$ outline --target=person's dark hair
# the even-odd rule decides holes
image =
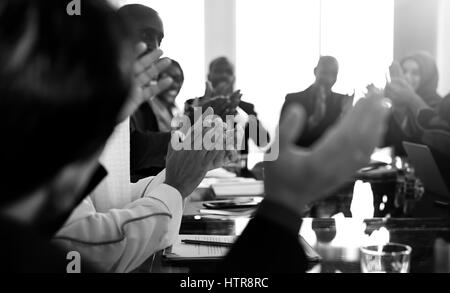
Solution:
[[[323,55],[322,57],[321,55],[317,64],[316,68],[320,66],[322,64],[335,64],[339,66],[339,64],[336,58],[332,56],[327,55]]]
[[[216,66],[221,65],[223,64],[228,65],[234,70],[234,66],[233,65],[229,60],[227,57],[218,57],[210,62],[209,67],[209,72],[212,72]]]
[[[127,40],[128,29],[109,4],[104,0],[82,1],[81,16],[69,16],[66,12],[67,1],[53,0],[2,0],[0,4],[0,98],[0,126],[2,137],[0,160],[4,175],[1,185],[0,206],[13,202],[33,191],[51,180],[66,165],[89,158],[101,149],[116,125],[119,113],[125,103],[131,87],[131,66],[132,54],[131,41]]]
[[[172,59],[170,59],[171,60],[171,64],[170,67],[176,67],[180,70],[181,74],[181,78],[184,83],[184,74],[183,70],[181,66],[176,60]]]
[[[130,4],[120,7],[118,11],[117,10],[118,15],[127,21],[132,29],[135,39],[138,39],[142,36],[139,36],[140,30],[145,29],[153,35],[157,36],[159,43],[159,45],[164,37],[164,28],[163,23],[157,11],[147,6],[139,4]]]

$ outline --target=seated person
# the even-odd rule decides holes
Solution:
[[[399,64],[394,62],[390,68],[391,82],[386,86],[385,93],[393,102],[393,109],[385,139],[384,146],[393,146],[395,155],[402,156],[406,155],[402,145],[402,141],[407,141],[420,143],[421,139],[421,130],[415,122],[417,114],[423,109],[436,108],[442,99],[437,93],[438,79],[438,71],[436,63],[432,56],[426,53],[417,53],[403,59]]]
[[[130,142],[131,146],[130,157],[130,166],[131,182],[136,182],[140,179],[149,176],[156,176],[165,166],[165,159],[170,139],[170,133],[166,132],[154,131],[147,129],[150,125],[158,122],[153,120],[151,115],[148,115],[149,106],[148,102],[142,104],[140,109],[131,117],[130,124]],[[161,44],[164,34],[163,22],[157,12],[151,8],[140,4],[130,4],[121,7],[117,13],[122,17],[128,21],[132,30],[132,35],[135,43],[144,42],[147,47],[147,51],[152,51],[158,48]]]
[[[225,97],[225,104],[220,104],[220,99],[215,100],[218,102],[214,108],[216,113],[223,112],[222,118],[225,120],[227,115],[235,115],[235,122],[239,124],[244,131],[244,136],[242,144],[239,150],[242,159],[247,163],[246,156],[249,152],[249,140],[251,140],[259,147],[266,147],[270,142],[269,132],[264,127],[258,117],[254,104],[242,100],[240,90],[234,92],[235,79],[236,81],[234,66],[226,57],[219,57],[210,62],[209,68],[208,79],[206,85],[206,91],[203,97],[186,101],[185,112],[189,113],[190,109],[195,106],[195,102],[202,100],[204,101],[211,100],[218,97]],[[245,165],[240,175],[252,177]],[[224,111],[220,111],[221,107],[225,107]],[[226,104],[227,98],[230,105]]]
[[[83,3],[83,21],[74,21],[70,18],[61,16],[61,11],[65,11],[67,3],[55,0],[43,1],[8,0],[3,2],[0,17],[3,23],[0,32],[0,107],[8,110],[1,116],[4,136],[2,158],[3,167],[10,171],[4,179],[0,207],[0,229],[4,238],[1,244],[2,271],[17,272],[66,272],[66,250],[49,242],[46,232],[61,216],[71,212],[84,196],[84,192],[92,176],[98,169],[98,157],[106,140],[112,132],[131,86],[131,66],[119,67],[119,60],[126,60],[126,39],[122,22],[117,19],[112,8],[104,1]],[[94,271],[85,258],[81,258],[83,272]],[[33,176],[17,176],[25,171]]]
[[[140,138],[144,138],[145,133],[152,136],[156,133],[163,133],[167,134],[171,132],[173,127],[172,119],[181,114],[175,103],[175,100],[180,91],[184,81],[184,77],[182,69],[178,62],[171,60],[170,66],[162,73],[160,78],[166,77],[170,77],[173,81],[172,85],[153,99],[141,105],[131,118],[132,131],[133,135],[131,153],[131,157],[135,159],[137,154],[143,152],[147,152],[146,148],[146,144],[153,144],[151,139],[141,141]],[[155,172],[163,171],[164,167],[151,166],[134,169],[132,176],[132,182],[136,182],[140,179],[155,175]]]
[[[243,127],[245,131],[244,145],[243,150],[239,153],[244,154],[248,154],[248,143],[250,139],[259,147],[265,147],[270,143],[268,132],[263,126],[258,117],[254,104],[246,102],[239,98],[237,109],[238,115],[242,113],[249,118],[244,118],[245,124]],[[220,57],[212,60],[209,66],[208,81],[216,95],[232,95],[234,88],[235,80],[236,80],[234,67],[228,59],[224,57]],[[258,132],[253,134],[250,133],[249,123],[251,123],[249,119],[257,125]]]
[[[339,66],[337,60],[331,56],[321,56],[315,69],[314,68],[315,82],[309,88],[302,92],[288,94],[282,111],[282,115],[290,107],[294,104],[302,106],[306,110],[307,119],[306,128],[298,138],[297,145],[304,147],[310,147],[334,124],[352,104],[354,98],[346,95],[337,94],[331,90],[336,82],[338,74]]]

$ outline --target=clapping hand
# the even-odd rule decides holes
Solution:
[[[214,115],[212,108],[208,108],[203,114],[201,118],[191,127],[186,136],[180,136],[181,132],[174,132],[171,141],[166,161],[166,179],[165,183],[177,189],[184,198],[191,194],[205,176],[208,171],[224,166],[230,160],[235,160],[237,153],[231,139],[230,138],[235,135],[235,130],[227,128],[226,124],[219,117]],[[211,139],[205,145],[205,135],[209,135]],[[200,143],[200,147],[195,146]]]
[[[296,138],[305,125],[305,113],[302,107],[294,106],[289,108],[281,121],[277,136],[279,140],[279,156],[277,161],[265,161],[265,181],[266,199],[271,200],[295,211],[301,213],[306,205],[325,196],[353,178],[357,171],[368,163],[373,150],[378,146],[385,129],[385,123],[390,106],[387,100],[377,92],[370,91],[365,98],[360,100],[355,106],[340,122],[329,131],[310,149],[304,149],[295,145]]]
[[[164,78],[160,80],[155,80],[159,75],[170,66],[171,62],[168,58],[161,58],[163,53],[159,48],[142,56],[141,56],[146,50],[146,45],[142,43],[139,43],[136,49],[136,57],[139,58],[135,61],[133,69],[134,73],[133,84],[133,91],[129,99],[123,109],[119,117],[120,122],[132,115],[139,107],[143,103],[154,97],[161,92],[170,87],[173,81],[170,77]]]

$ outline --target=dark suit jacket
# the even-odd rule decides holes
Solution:
[[[341,115],[343,109],[342,107],[346,99],[349,99],[353,97],[332,92],[326,99],[326,110],[325,117],[319,125],[313,129],[307,126],[299,137],[297,144],[303,147],[309,147],[315,143],[332,125],[334,125]],[[288,94],[286,97],[285,103],[283,107],[282,114],[290,105],[295,104],[302,106],[306,112],[307,116],[308,117],[312,116],[315,110],[316,92],[313,86],[312,86],[302,92]]]
[[[260,137],[259,136],[260,134],[267,135],[266,140],[264,141],[270,142],[270,138],[268,132],[262,125],[255,111],[255,108],[253,104],[242,101],[241,101],[239,105],[239,106],[246,114],[251,115],[256,118],[256,124],[258,128],[258,130],[261,129],[261,131],[258,131],[257,135],[253,137],[251,137],[250,133],[249,124],[246,125],[245,130],[245,147],[243,151],[241,151],[241,154],[248,154],[249,144],[249,139],[252,139],[256,145],[260,147],[264,147],[266,145],[261,145]]]
[[[165,168],[165,161],[171,136],[171,133],[159,132],[159,128],[156,117],[149,103],[143,103],[130,119],[130,164],[131,182],[136,182],[140,179],[156,175]]]

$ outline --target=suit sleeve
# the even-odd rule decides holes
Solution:
[[[165,161],[171,137],[171,133],[167,133],[147,131],[141,131],[136,128],[133,119],[130,122],[130,169],[132,176],[144,170],[148,170],[153,168],[159,172],[161,170],[165,167]]]
[[[288,209],[266,200],[261,205],[255,216],[249,223],[243,233],[236,242],[222,263],[218,266],[218,271],[222,273],[302,273],[306,272],[307,266],[307,261],[305,253],[299,241],[299,232],[301,224],[301,220],[300,216]]]
[[[250,103],[240,102],[242,103],[238,106],[249,115],[249,123],[246,124],[245,129],[245,140],[247,143],[250,138],[258,147],[264,147],[270,143],[270,136],[268,131],[264,127],[259,119],[257,114],[254,108],[254,105]],[[257,132],[249,131],[256,128]],[[248,150],[248,145],[246,145],[246,149]]]

